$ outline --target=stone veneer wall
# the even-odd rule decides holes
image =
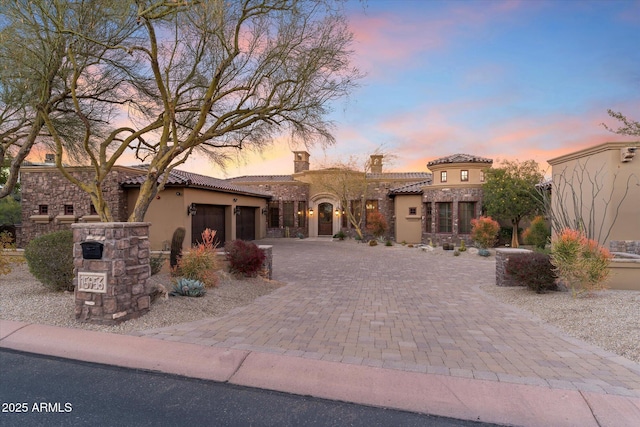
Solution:
[[[259,271],[259,275],[266,279],[271,280],[273,271],[273,255],[272,250],[273,246],[269,245],[258,245],[259,249],[265,254],[265,259]]]
[[[640,240],[629,240],[625,241],[610,241],[609,246],[610,252],[621,252],[633,254],[640,255]]]
[[[31,171],[29,167],[24,167],[21,171],[22,201],[22,227],[18,236],[17,246],[23,248],[32,239],[44,234],[69,228],[70,223],[82,221],[82,217],[90,215],[91,200],[89,195],[70,182],[54,167],[38,167]],[[135,175],[131,172],[113,170],[103,185],[103,194],[110,208],[115,221],[127,221],[127,200],[119,182],[129,176]],[[91,182],[94,178],[94,173],[88,170],[72,170],[72,175],[85,182]],[[49,211],[48,220],[35,222],[31,217],[39,213],[39,205],[47,205]],[[72,205],[74,212],[73,219],[62,221],[55,217],[64,214],[64,205]]]
[[[504,287],[517,286],[523,286],[518,282],[506,272],[507,263],[510,255],[530,253],[533,251],[526,249],[502,248],[500,249],[496,249],[496,253],[495,257],[496,261],[496,285]]]
[[[452,243],[459,244],[459,240],[464,240],[467,245],[473,244],[469,234],[462,234],[458,232],[459,213],[458,202],[475,202],[475,213],[474,218],[478,218],[481,214],[483,195],[482,188],[470,188],[466,187],[452,188],[432,188],[426,187],[423,191],[423,218],[422,223],[423,237],[422,239],[426,244],[431,238],[433,243]],[[442,202],[452,202],[452,233],[438,233],[438,222],[437,203]],[[426,233],[426,208],[427,204],[431,204],[432,210],[432,216],[431,233]]]
[[[150,297],[145,285],[150,275],[150,251],[148,235],[150,223],[113,223],[71,224],[74,236],[74,275],[75,297],[75,318],[84,322],[107,325],[115,324],[138,317],[148,312],[150,308]],[[84,259],[81,244],[88,241],[100,242],[104,245],[101,259]]]

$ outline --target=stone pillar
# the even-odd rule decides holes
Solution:
[[[75,297],[75,318],[81,321],[91,323],[109,325],[117,324],[127,320],[139,317],[148,312],[150,308],[150,297],[146,289],[146,283],[150,275],[150,247],[148,237],[150,223],[136,222],[118,222],[116,223],[76,223],[71,225],[74,238],[74,275]],[[102,253],[83,251],[81,244],[85,242],[93,242],[94,247],[102,245]]]
[[[273,246],[269,245],[259,245],[258,248],[265,254],[265,258],[261,267],[258,274],[266,279],[272,280],[272,258],[273,258],[272,254],[272,250]]]
[[[530,253],[533,251],[527,249],[509,248],[501,248],[496,250],[495,261],[496,259],[496,285],[504,287],[513,286],[523,286],[511,277],[506,271],[506,267],[510,255]]]

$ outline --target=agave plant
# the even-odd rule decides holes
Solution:
[[[200,297],[204,296],[206,293],[205,285],[201,281],[197,280],[184,278],[180,278],[174,285],[172,292],[169,294],[172,296],[179,296]]]

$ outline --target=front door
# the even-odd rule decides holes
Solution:
[[[329,236],[333,235],[333,205],[330,203],[322,203],[318,205],[318,236]]]
[[[216,231],[215,241],[218,245],[218,247],[222,247],[225,242],[225,206],[218,205],[196,204],[196,213],[192,217],[192,246],[201,242],[201,233],[207,228],[209,228]]]

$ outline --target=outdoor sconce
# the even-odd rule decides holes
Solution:
[[[240,215],[241,210],[240,209],[240,208],[236,206],[234,209],[234,214],[236,215]]]
[[[626,147],[621,149],[621,162],[625,163],[627,162],[631,162],[633,159],[635,155],[636,151],[636,147]]]
[[[311,207],[309,210],[309,215],[312,216],[313,216],[313,210]]]
[[[298,216],[302,215],[302,211],[298,210],[297,212]]]
[[[197,210],[195,205],[196,204],[192,203],[187,207],[187,214],[191,216],[195,215]]]
[[[338,216],[340,215],[340,210],[338,209],[335,210],[335,215]]]
[[[262,210],[261,211],[263,215],[267,215],[268,211],[268,209],[266,208],[262,208]]]

